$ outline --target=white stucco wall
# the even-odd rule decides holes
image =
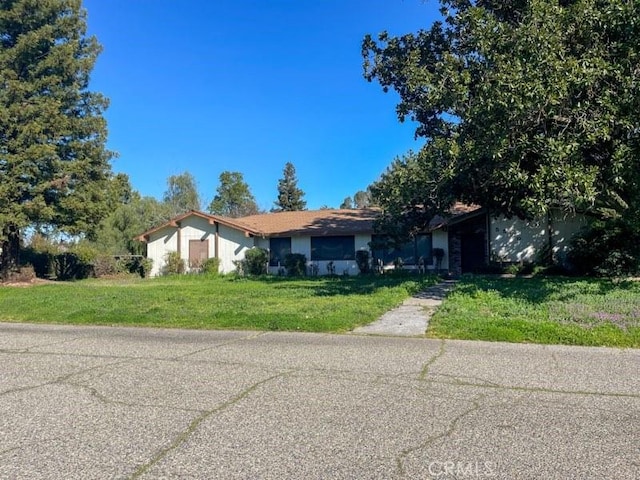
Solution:
[[[443,258],[441,268],[444,270],[449,270],[449,259],[448,232],[441,230],[437,230],[432,232],[432,248],[440,248],[444,250],[445,254]],[[434,257],[432,265],[428,266],[428,268],[435,269],[435,259]]]
[[[537,260],[538,254],[547,246],[549,239],[548,220],[544,218],[530,221],[526,221],[516,218],[507,219],[501,216],[496,218],[490,218],[489,222],[491,253],[492,260],[508,262],[529,262]],[[572,235],[578,232],[582,226],[586,224],[586,218],[582,215],[571,215],[560,213],[554,213],[551,217],[551,231],[554,254],[561,259],[566,253]]]

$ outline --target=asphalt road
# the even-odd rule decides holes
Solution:
[[[154,479],[158,478],[211,479],[418,479],[487,478],[514,479],[640,479],[640,350],[543,346],[345,335],[92,328],[0,324],[0,479]]]

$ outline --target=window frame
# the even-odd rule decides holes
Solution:
[[[311,261],[355,261],[355,235],[331,235],[327,236],[310,236],[310,251]],[[317,244],[323,242],[334,242],[335,245],[324,246],[325,250],[332,247],[337,250],[338,246],[343,247],[347,246],[347,248],[342,250],[342,256],[338,258],[331,257],[324,254],[320,255],[320,245]],[[342,245],[338,244],[342,241]]]
[[[284,262],[286,255],[291,253],[292,237],[269,237],[269,266],[274,267],[284,266]],[[273,243],[279,243],[284,244],[284,247],[274,248]],[[288,252],[286,246],[286,245],[288,242]]]

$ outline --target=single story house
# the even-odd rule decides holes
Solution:
[[[492,261],[511,263],[532,261],[546,249],[560,259],[566,252],[570,238],[587,222],[584,216],[566,216],[558,212],[551,214],[542,221],[528,221],[491,216],[487,210],[480,207],[457,204],[447,218],[434,218],[428,231],[417,235],[402,247],[371,251],[371,245],[378,244],[373,224],[379,212],[374,209],[329,209],[271,213],[231,219],[196,211],[190,211],[136,237],[147,244],[147,257],[153,260],[152,276],[161,273],[168,252],[179,252],[189,269],[197,268],[202,261],[211,257],[220,258],[220,272],[227,273],[235,270],[234,261],[243,260],[245,251],[256,246],[269,251],[269,273],[279,273],[287,253],[304,253],[309,263],[317,267],[319,274],[325,274],[330,261],[338,274],[357,275],[356,250],[367,250],[376,263],[389,267],[400,257],[405,268],[416,268],[420,265],[430,269],[435,268],[433,249],[442,249],[445,254],[439,267],[454,274],[472,272]]]

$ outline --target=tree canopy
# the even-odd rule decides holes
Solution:
[[[166,204],[170,217],[176,216],[191,210],[200,210],[201,204],[195,179],[188,171],[181,174],[170,176],[167,180],[167,189],[163,196],[163,202]]]
[[[239,172],[224,171],[220,174],[219,181],[215,196],[209,206],[209,213],[235,218],[260,213],[255,199],[248,185],[244,180],[243,175]]]
[[[555,208],[595,212],[603,216],[618,217],[638,213],[640,186],[640,3],[626,0],[520,0],[507,2],[495,0],[441,0],[443,20],[433,24],[430,29],[395,37],[382,32],[376,40],[366,35],[363,45],[365,79],[378,81],[385,91],[393,88],[401,98],[396,110],[400,120],[410,118],[418,123],[416,135],[426,139],[424,150],[395,161],[373,188],[376,197],[386,211],[413,213],[415,223],[447,209],[455,200],[480,204],[497,213],[532,218]]]
[[[275,206],[274,211],[297,211],[306,209],[306,202],[304,199],[304,193],[298,186],[298,181],[296,175],[296,171],[294,165],[290,162],[286,162],[283,172],[283,176],[278,182],[278,197]]]
[[[50,225],[72,234],[94,231],[107,207],[106,188],[111,173],[110,162],[113,154],[105,148],[107,132],[103,113],[109,101],[101,94],[89,91],[89,76],[101,48],[95,37],[86,37],[86,18],[80,0],[15,0],[0,2],[0,217],[2,249],[2,269],[11,268],[17,261],[15,255],[7,256],[7,252],[14,252],[20,230],[33,225]]]
[[[362,209],[367,208],[373,205],[373,201],[372,196],[371,187],[368,187],[365,191],[361,190],[356,192],[353,197],[346,197],[340,206],[341,209]]]

